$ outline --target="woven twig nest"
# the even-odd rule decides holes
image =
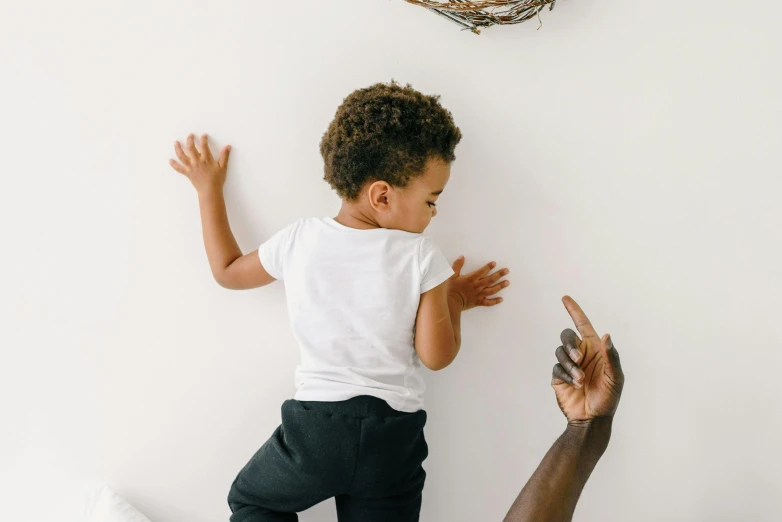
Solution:
[[[540,11],[548,6],[549,10],[553,9],[557,0],[487,0],[483,1],[447,0],[405,0],[409,3],[425,7],[459,25],[480,35],[480,28],[489,27],[495,25],[507,25],[521,23],[539,15]]]

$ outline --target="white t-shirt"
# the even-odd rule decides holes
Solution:
[[[312,218],[298,221],[277,233],[259,248],[260,261],[267,272],[277,280],[284,280],[290,321],[301,351],[301,361],[296,371],[296,400],[334,402],[366,394],[379,398],[398,411],[414,412],[423,408],[424,381],[420,373],[421,364],[414,349],[414,328],[421,294],[438,286],[454,275],[450,264],[433,242],[423,235],[396,230],[382,229],[359,230],[347,227],[330,218]]]

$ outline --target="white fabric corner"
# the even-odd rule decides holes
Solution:
[[[106,485],[99,485],[94,488],[89,493],[83,519],[84,522],[150,522],[148,518],[146,517]]]

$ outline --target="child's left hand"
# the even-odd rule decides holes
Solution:
[[[466,259],[461,255],[453,264],[454,275],[449,281],[448,294],[461,301],[463,311],[479,306],[495,306],[504,300],[500,297],[492,297],[508,286],[510,282],[506,280],[497,282],[509,273],[508,269],[501,269],[489,274],[496,266],[496,262],[491,262],[479,269],[465,275],[460,275]]]
[[[187,177],[200,194],[211,189],[222,189],[226,178],[228,157],[232,147],[228,145],[223,148],[217,161],[212,156],[208,143],[208,138],[206,134],[202,135],[200,141],[200,151],[196,149],[194,142],[194,135],[190,134],[187,139],[184,151],[179,141],[175,141],[175,151],[179,161],[170,158],[169,162],[173,169]]]

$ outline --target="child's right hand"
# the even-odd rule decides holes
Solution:
[[[509,269],[502,269],[490,274],[496,266],[496,262],[491,262],[479,269],[465,275],[460,274],[466,260],[461,256],[454,262],[453,267],[455,274],[449,281],[448,294],[461,302],[463,311],[479,306],[495,306],[504,300],[499,297],[491,298],[511,283],[506,280],[497,282],[509,273]]]
[[[175,141],[175,150],[179,161],[170,158],[169,162],[173,169],[187,177],[196,189],[199,194],[205,191],[222,188],[226,178],[227,164],[231,146],[227,145],[223,148],[217,161],[213,157],[208,145],[208,138],[206,134],[202,135],[200,141],[200,151],[196,149],[194,142],[194,135],[190,134],[186,140],[185,151],[179,141]]]

